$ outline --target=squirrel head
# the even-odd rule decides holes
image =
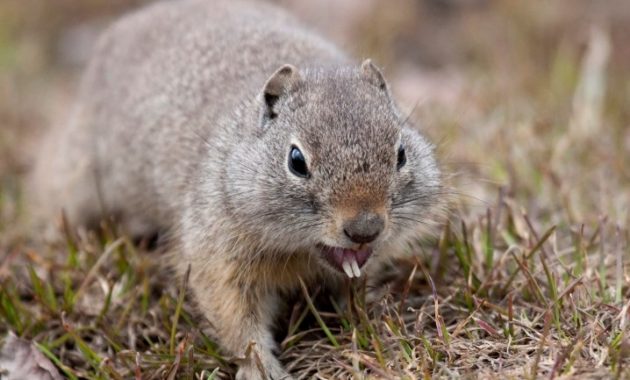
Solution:
[[[251,232],[257,233],[273,253],[305,252],[316,257],[324,265],[353,277],[358,276],[372,253],[381,254],[395,246],[403,246],[415,239],[430,222],[432,207],[439,202],[440,174],[434,159],[432,146],[417,132],[409,126],[398,110],[381,72],[369,59],[359,67],[323,68],[301,70],[291,65],[281,66],[267,81],[257,99],[258,116],[255,136],[239,143],[228,163],[229,187],[227,193],[238,220]]]

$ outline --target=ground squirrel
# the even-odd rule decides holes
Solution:
[[[359,64],[277,7],[263,2],[183,0],[155,3],[124,17],[103,33],[84,77],[79,100],[68,125],[52,130],[33,176],[41,210],[58,213],[62,207],[71,223],[89,225],[106,215],[115,217],[132,235],[166,230],[173,240],[173,265],[182,273],[191,267],[190,286],[199,307],[213,327],[213,334],[227,352],[240,358],[237,379],[290,378],[273,353],[275,345],[270,329],[283,295],[299,286],[299,280],[332,283],[362,275],[388,254],[406,249],[430,219],[440,193],[440,174],[433,156],[433,148],[400,113],[378,68],[369,59]]]

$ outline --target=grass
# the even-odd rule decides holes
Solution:
[[[628,20],[615,1],[598,9],[604,22],[591,23],[586,3],[571,8],[562,2],[544,7],[501,1],[446,17],[444,29],[459,55],[441,59],[455,69],[432,71],[441,87],[401,97],[406,105],[421,102],[412,116],[439,145],[441,160],[459,197],[452,203],[452,212],[434,235],[392,262],[378,289],[367,289],[362,280],[347,285],[348,302],[322,309],[315,300],[322,297],[315,289],[302,288],[302,297],[290,306],[280,333],[281,360],[297,378],[580,378],[630,378],[630,268],[630,174],[627,164],[630,160],[630,51],[624,48]],[[204,332],[204,323],[186,296],[186,282],[159,265],[161,251],[149,251],[105,224],[100,231],[85,232],[58,220],[64,239],[49,239],[23,224],[25,201],[21,180],[30,161],[21,151],[54,115],[55,104],[63,108],[72,101],[62,79],[78,77],[32,51],[49,48],[47,36],[39,47],[32,34],[11,30],[0,30],[4,66],[0,70],[0,113],[7,121],[0,133],[0,345],[9,331],[32,342],[68,378],[112,379],[141,378],[222,379],[235,374],[229,359]],[[411,52],[382,51],[383,45],[396,45],[365,35],[358,45],[369,54],[390,63],[394,90],[415,79],[398,72],[395,62],[410,61]],[[409,17],[408,4],[375,11],[382,17],[402,22]],[[0,5],[0,22],[4,6],[15,19],[29,19],[30,12],[15,5]],[[444,86],[453,90],[446,100],[435,95]],[[54,104],[41,104],[41,94],[53,94]],[[414,27],[403,23],[397,38],[413,38],[402,29]]]

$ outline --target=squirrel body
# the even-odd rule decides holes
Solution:
[[[433,148],[400,114],[380,71],[368,60],[358,65],[336,47],[302,25],[285,12],[265,2],[184,0],[155,3],[120,19],[103,34],[83,78],[78,101],[69,123],[52,131],[34,173],[34,187],[42,212],[52,215],[63,209],[72,224],[95,225],[102,217],[114,217],[133,235],[165,230],[173,242],[172,265],[182,274],[190,267],[190,288],[199,307],[213,327],[213,334],[226,351],[240,358],[237,379],[291,378],[272,353],[276,346],[270,331],[284,293],[299,289],[299,282],[323,281],[333,285],[348,277],[357,277],[393,252],[404,250],[424,229],[440,201],[440,174],[433,156]]]

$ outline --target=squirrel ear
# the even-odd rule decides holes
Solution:
[[[278,116],[274,107],[280,97],[293,91],[298,85],[301,80],[301,77],[298,70],[295,66],[289,64],[285,64],[276,71],[267,81],[262,92],[262,100],[264,104],[263,114],[263,118],[268,119],[273,119]]]
[[[365,59],[361,65],[361,73],[364,78],[374,85],[378,87],[382,90],[387,90],[387,84],[380,70],[372,63],[371,59]]]

